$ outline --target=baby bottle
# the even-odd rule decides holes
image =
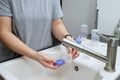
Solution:
[[[86,39],[88,34],[88,25],[83,25],[85,24],[81,25],[80,32],[81,37],[82,39]]]

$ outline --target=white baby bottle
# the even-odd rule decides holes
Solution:
[[[88,34],[88,25],[83,24],[82,26],[81,24],[80,33],[82,39],[86,39]]]

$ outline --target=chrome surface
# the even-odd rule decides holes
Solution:
[[[103,35],[99,34],[100,37],[108,41],[107,46],[107,55],[103,55],[95,51],[88,48],[84,47],[83,46],[71,41],[64,38],[62,42],[62,44],[65,44],[63,45],[68,46],[78,50],[79,51],[84,53],[97,59],[105,63],[106,64],[104,69],[109,72],[115,72],[116,59],[117,51],[118,39],[110,38],[108,38]]]

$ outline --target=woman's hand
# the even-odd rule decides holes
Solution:
[[[73,60],[74,59],[78,57],[80,53],[80,52],[75,49],[71,48],[72,47],[67,47],[68,54],[69,53],[73,54],[72,55]],[[68,36],[65,38],[71,41],[76,43],[74,39],[72,38],[70,37],[72,36]]]
[[[55,62],[56,61],[50,58],[46,55],[43,53],[37,53],[36,56],[36,60],[40,63],[45,67],[48,68],[55,69],[59,68],[59,66],[55,66],[54,64]]]
[[[70,47],[67,48],[68,53],[71,53],[72,55],[73,60],[74,59],[78,57],[80,53],[80,52]]]

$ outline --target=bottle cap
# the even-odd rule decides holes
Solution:
[[[82,40],[79,38],[75,38],[75,40],[78,44],[82,43]]]
[[[58,59],[60,60],[55,60],[57,61],[53,64],[56,66],[59,66],[64,64],[66,62],[62,59]]]

